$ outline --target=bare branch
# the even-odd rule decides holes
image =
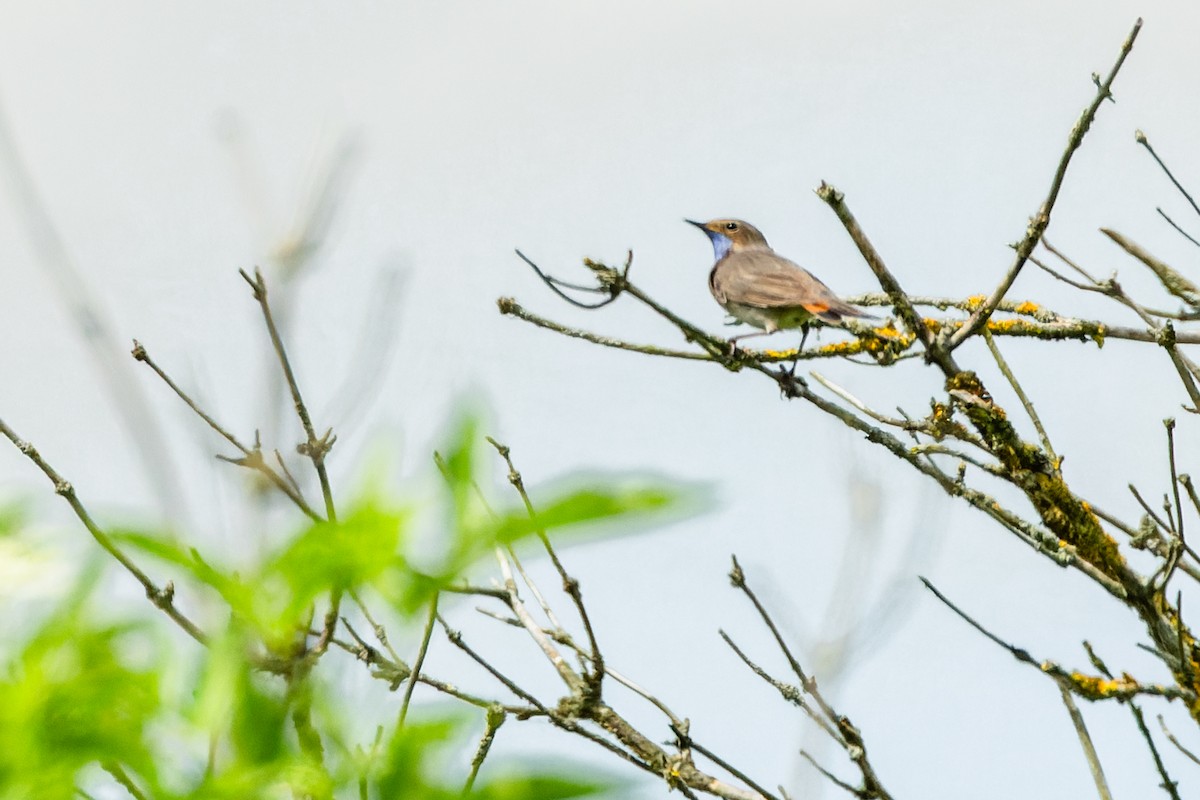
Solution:
[[[429,603],[429,611],[416,658],[413,664],[412,673],[405,687],[398,719],[397,726],[403,728],[406,718],[414,688],[422,670],[432,634],[433,628],[438,615],[438,603],[439,595],[435,592]]]
[[[308,438],[297,450],[310,459],[318,476],[325,504],[326,518],[331,522],[336,522],[337,518],[327,471],[324,464],[325,457],[337,438],[328,430],[321,438],[317,436],[306,405],[303,400],[281,336],[274,320],[269,302],[266,282],[260,270],[256,269],[253,279],[244,269],[238,272],[251,288],[255,299],[259,305],[273,346],[291,394],[295,411]]]
[[[985,325],[983,329],[983,335],[987,345],[1003,375],[1007,379],[1032,422],[1038,434],[1043,447],[1057,471],[1060,461],[1052,446],[1047,433],[1035,409],[1033,404],[1024,391],[1016,377],[1001,354],[990,332]]]
[[[1026,261],[1036,248],[1050,221],[1050,217],[1072,156],[1080,146],[1102,103],[1112,97],[1111,87],[1126,58],[1131,50],[1142,26],[1142,19],[1138,18],[1123,45],[1117,59],[1107,77],[1101,82],[1097,82],[1097,92],[1091,103],[1073,127],[1067,145],[1056,170],[1047,196],[1036,214],[1031,220],[1024,237],[1016,246],[1016,258],[1001,282],[992,293],[985,304],[973,314],[966,324],[948,340],[947,349],[952,351],[977,332],[994,312],[1020,273]]]
[[[75,514],[99,545],[142,585],[149,600],[169,617],[192,638],[201,644],[207,644],[207,637],[194,623],[174,606],[174,585],[170,582],[160,588],[132,560],[93,519],[77,496],[73,486],[46,461],[32,444],[22,439],[0,418],[0,431],[19,451],[33,462],[54,485],[55,493],[64,498]]]
[[[1196,213],[1200,215],[1200,208],[1191,195],[1174,176],[1150,144],[1146,135],[1140,129],[1135,132],[1135,140],[1144,147],[1179,191],[1186,199]]]

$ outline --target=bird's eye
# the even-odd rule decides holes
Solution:
[[[736,222],[728,222],[725,226],[726,229],[730,231],[734,231],[738,230],[739,226]]]

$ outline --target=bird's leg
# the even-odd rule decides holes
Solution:
[[[796,353],[796,357],[793,361],[789,373],[793,378],[800,359],[800,355],[803,350],[810,328],[809,324],[805,323],[801,325],[802,335],[801,341]]]

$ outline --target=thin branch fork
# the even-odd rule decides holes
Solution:
[[[314,521],[323,521],[322,517],[310,507],[293,478],[285,470],[283,475],[271,468],[263,456],[260,443],[256,439],[254,447],[248,447],[206,412],[155,362],[141,343],[134,339],[132,355],[135,360],[145,364],[198,416],[213,430],[242,454],[241,458],[217,457],[223,460],[258,472],[293,502],[300,511]]]
[[[267,285],[261,271],[256,268],[253,279],[244,269],[238,272],[251,288],[255,299],[260,306],[268,332],[291,393],[295,412],[299,418],[307,438],[306,442],[299,447],[298,451],[310,459],[318,476],[326,508],[326,517],[331,522],[337,521],[330,483],[324,461],[326,455],[337,439],[329,429],[321,437],[317,436],[307,407],[303,400],[281,336],[275,323],[268,299]]]

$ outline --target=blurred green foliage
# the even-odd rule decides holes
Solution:
[[[105,783],[104,797],[123,792],[157,798],[462,798],[471,741],[482,733],[484,713],[470,706],[460,713],[426,709],[401,726],[381,727],[374,742],[356,742],[343,731],[348,719],[381,710],[347,708],[338,695],[339,673],[363,666],[333,649],[309,669],[263,671],[264,663],[299,663],[312,614],[335,593],[353,589],[385,603],[386,616],[403,622],[420,616],[436,594],[493,551],[545,530],[557,532],[607,520],[616,533],[656,512],[694,509],[696,494],[660,481],[596,482],[537,498],[541,509],[533,521],[517,498],[494,512],[481,498],[481,438],[477,421],[466,417],[453,431],[438,463],[443,475],[443,553],[435,568],[413,568],[413,527],[421,503],[397,501],[376,486],[342,509],[338,522],[306,524],[253,563],[237,568],[159,532],[122,530],[112,536],[139,561],[151,556],[188,589],[208,589],[210,614],[198,621],[209,638],[206,648],[194,643],[151,609],[137,615],[137,622],[113,622],[98,569],[90,569],[24,641],[0,643],[5,664],[0,680],[0,800],[87,797]],[[609,792],[616,784],[586,768],[517,767],[488,761],[468,797],[554,800]],[[22,515],[0,512],[0,529],[20,537]],[[384,693],[388,719],[395,720],[400,697]]]

